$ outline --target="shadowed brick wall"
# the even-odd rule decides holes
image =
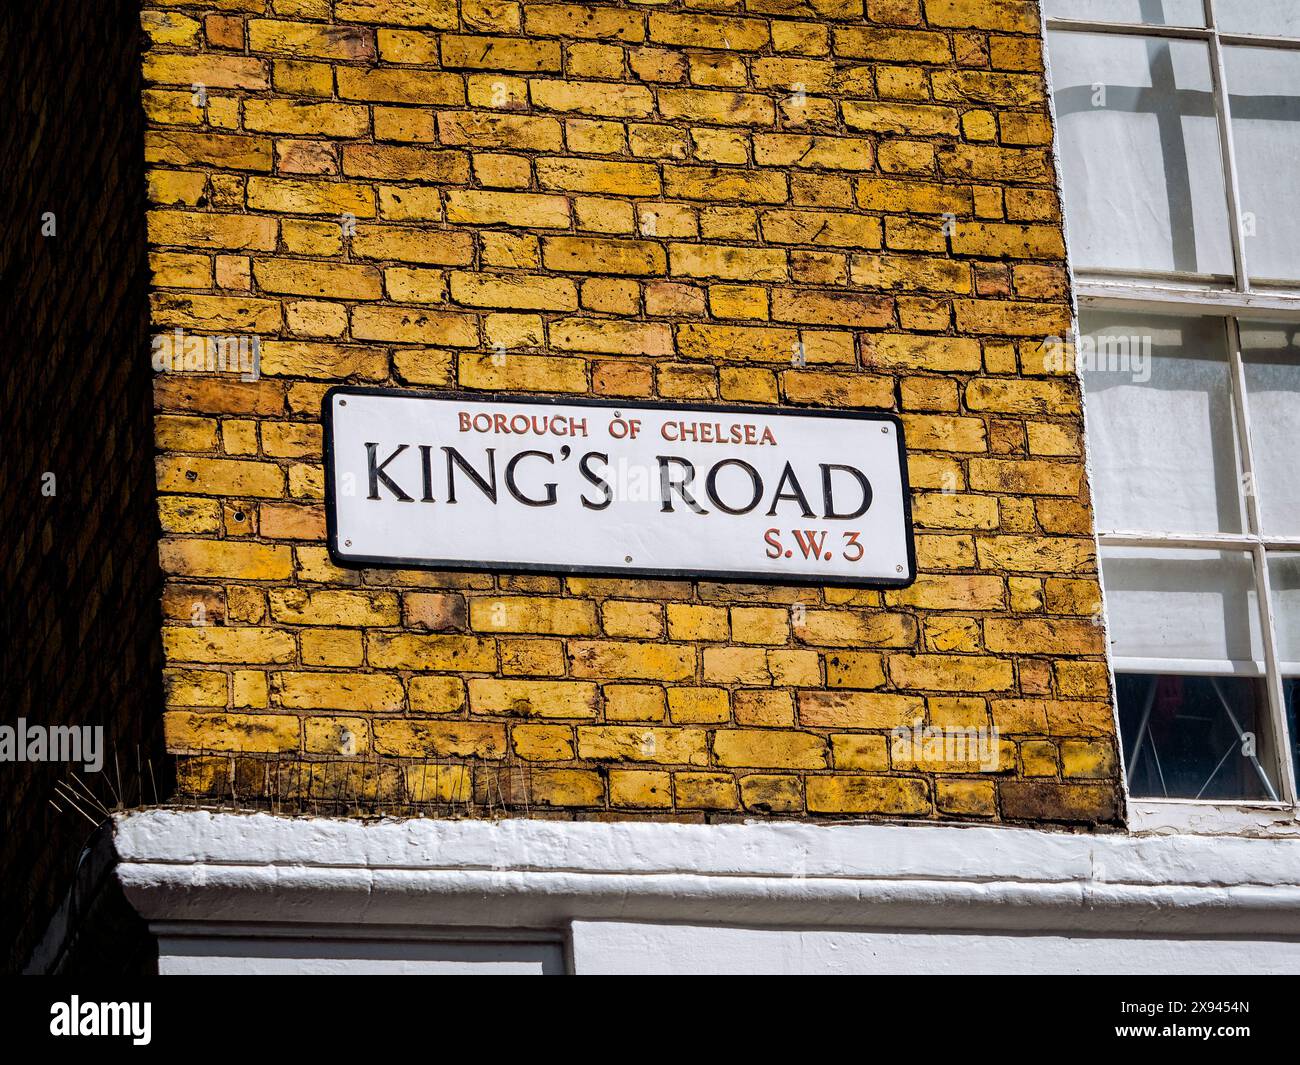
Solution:
[[[1023,0],[714,0],[561,4],[460,0],[227,0],[215,14],[187,3],[143,9],[154,321],[158,329],[261,338],[261,377],[165,371],[157,379],[158,482],[165,571],[167,734],[188,793],[280,809],[527,813],[534,816],[860,816],[1111,823],[1119,817],[1118,775],[1075,379],[1043,359],[1044,339],[1068,330],[1069,303],[1036,4]],[[319,406],[325,389],[337,383],[898,411],[907,427],[920,578],[901,592],[335,567],[325,549]],[[916,723],[1000,730],[998,769],[897,757],[888,731]]]
[[[166,793],[166,771],[160,760],[161,676],[158,533],[153,487],[143,144],[138,3],[55,0],[40,4],[5,4],[0,15],[0,80],[6,216],[0,250],[4,359],[0,415],[0,682],[4,726],[103,726],[105,767],[97,774],[66,763],[0,762],[0,938],[7,971],[22,968],[81,870],[73,911],[83,936],[53,945],[67,971],[119,972],[148,963],[139,918],[108,901],[86,877],[93,826],[55,793],[74,774],[105,804],[148,802]],[[104,817],[84,795],[82,808]],[[113,950],[100,949],[110,927]]]

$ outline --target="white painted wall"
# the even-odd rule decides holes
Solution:
[[[671,975],[820,974],[961,975],[1050,974],[1243,974],[1300,972],[1300,941],[1080,937],[1024,934],[863,931],[803,931],[576,921],[571,932],[575,971],[587,974],[641,973]]]

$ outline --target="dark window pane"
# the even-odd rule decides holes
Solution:
[[[1273,750],[1268,741],[1267,706],[1263,682],[1255,678],[1138,674],[1122,674],[1116,677],[1121,731],[1131,794],[1137,798],[1174,798],[1216,800],[1278,798]]]
[[[1297,708],[1300,703],[1300,680],[1293,678],[1288,678],[1283,680],[1284,692],[1284,701],[1286,710],[1287,730],[1296,780],[1300,786],[1300,734],[1297,730],[1298,720],[1298,713]]]

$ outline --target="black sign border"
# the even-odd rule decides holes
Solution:
[[[633,579],[654,579],[831,587],[906,588],[917,579],[915,544],[904,425],[893,412],[857,411],[838,408],[803,409],[772,405],[720,405],[705,403],[677,403],[661,400],[609,400],[558,395],[522,395],[506,392],[483,394],[452,390],[428,390],[373,386],[335,385],[326,391],[321,401],[327,546],[331,561],[339,567],[436,570],[453,572],[538,573]],[[682,570],[635,567],[617,570],[599,566],[562,566],[542,563],[468,562],[357,555],[344,552],[339,548],[334,480],[334,441],[330,406],[336,396],[386,396],[483,404],[504,403],[546,406],[577,406],[620,410],[647,408],[713,413],[833,418],[895,425],[906,531],[907,573],[902,577],[857,579],[841,576],[788,575],[757,571]]]

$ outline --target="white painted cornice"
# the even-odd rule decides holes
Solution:
[[[114,836],[120,881],[133,905],[151,922],[223,922],[442,928],[561,929],[574,920],[609,920],[804,928],[999,930],[1081,933],[1300,936],[1300,839],[1070,833],[982,826],[764,823],[693,825],[640,822],[601,823],[533,820],[344,820],[160,809],[117,816]]]

